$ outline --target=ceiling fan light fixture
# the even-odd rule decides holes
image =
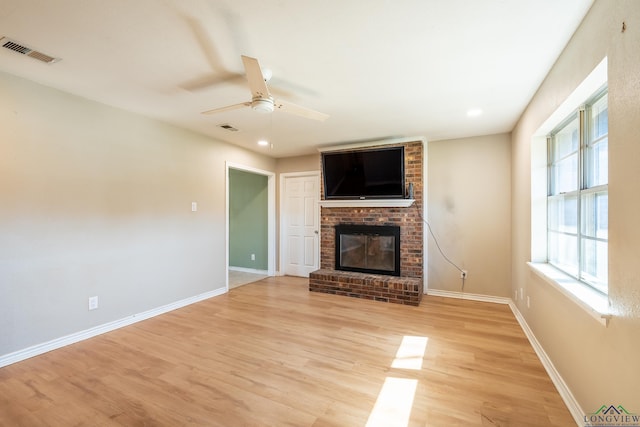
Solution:
[[[323,121],[330,117],[326,114],[322,113],[291,103],[280,100],[276,102],[270,93],[266,81],[271,73],[268,69],[261,69],[257,59],[243,55],[241,56],[252,96],[251,101],[245,102],[205,111],[201,114],[214,114],[238,109],[249,106],[255,111],[266,114],[273,113],[276,108],[284,112],[314,120]]]
[[[274,110],[274,103],[272,99],[263,98],[259,98],[253,100],[251,104],[252,109],[260,113],[272,113]]]
[[[263,78],[265,81],[266,82],[270,81],[271,77],[272,79],[273,74],[272,70],[268,68],[263,68],[262,70],[262,74]]]

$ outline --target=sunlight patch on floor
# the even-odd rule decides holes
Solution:
[[[406,427],[409,421],[418,382],[416,379],[387,377],[378,396],[376,402],[365,427]],[[418,336],[404,336],[391,366],[392,368],[412,370],[421,370],[428,341],[428,337]]]
[[[416,336],[404,336],[401,344],[397,351],[396,356],[391,366],[393,368],[416,370],[420,370],[422,367],[423,359],[425,354],[428,341],[428,337]]]
[[[414,379],[410,379],[387,377],[379,394],[376,402],[367,422],[366,427],[374,427],[407,426],[411,412],[414,397],[418,381]]]

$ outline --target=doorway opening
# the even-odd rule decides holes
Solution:
[[[265,277],[275,275],[275,173],[227,162],[226,169],[226,284],[227,291],[232,288],[261,279]]]

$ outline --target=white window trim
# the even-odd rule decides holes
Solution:
[[[531,262],[527,263],[530,269],[545,282],[557,290],[596,320],[606,327],[611,316],[608,296],[566,274],[547,263],[547,136],[555,126],[567,117],[607,82],[607,57],[590,74],[543,124],[535,133],[531,145]]]

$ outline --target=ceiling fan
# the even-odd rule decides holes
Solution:
[[[252,96],[252,100],[245,102],[202,112],[207,115],[238,109],[246,107],[250,107],[256,111],[263,113],[271,113],[276,109],[285,112],[314,120],[323,121],[329,117],[328,115],[317,111],[288,102],[280,100],[275,100],[270,93],[266,83],[268,79],[261,69],[257,59],[241,55]]]

